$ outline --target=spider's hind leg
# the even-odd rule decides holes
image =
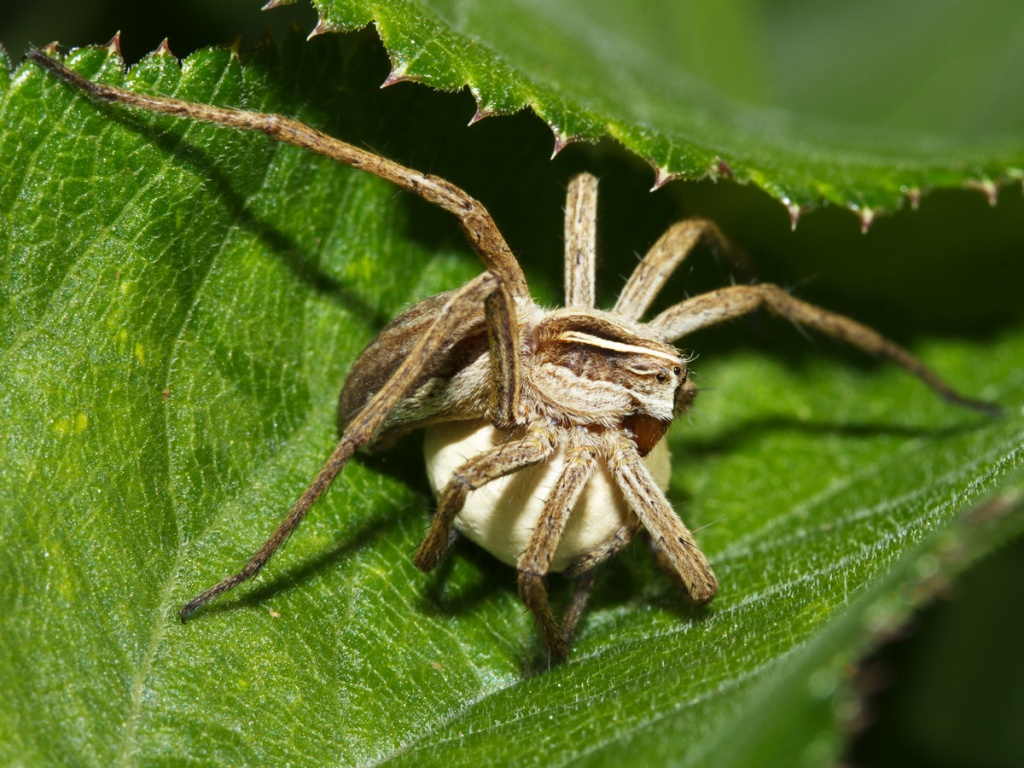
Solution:
[[[562,630],[567,646],[571,646],[575,633],[576,627],[581,617],[594,586],[595,570],[590,570],[576,578],[572,598],[563,618]]]
[[[428,362],[436,357],[455,330],[466,323],[476,309],[490,296],[502,289],[501,278],[490,272],[486,272],[453,293],[431,326],[387,380],[350,422],[335,449],[313,481],[278,527],[239,572],[219,582],[192,599],[179,610],[179,618],[184,621],[197,610],[220,595],[256,575],[273,555],[286,541],[358,449],[370,443],[394,408],[399,404]]]

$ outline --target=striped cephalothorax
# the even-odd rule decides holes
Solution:
[[[381,449],[412,429],[425,428],[428,472],[438,498],[438,509],[414,560],[424,572],[435,568],[460,532],[518,569],[519,594],[532,613],[550,656],[564,659],[593,582],[594,569],[629,543],[641,527],[648,532],[657,560],[693,603],[709,602],[719,587],[707,559],[664,495],[670,467],[663,437],[673,418],[686,411],[697,391],[687,378],[687,359],[672,343],[691,332],[762,309],[810,327],[904,367],[952,403],[989,410],[992,406],[962,397],[904,349],[857,322],[797,300],[775,285],[734,285],[684,300],[645,322],[640,322],[667,279],[699,241],[723,242],[718,230],[706,220],[688,220],[673,225],[642,258],[610,312],[594,308],[596,178],[583,174],[570,182],[566,214],[566,308],[546,312],[532,301],[523,272],[487,211],[471,196],[443,179],[423,174],[333,138],[287,117],[220,108],[131,92],[84,79],[46,53],[32,50],[27,57],[95,99],[256,132],[377,175],[454,214],[487,271],[461,288],[420,302],[387,326],[355,362],[339,399],[340,442],[315,479],[267,541],[240,571],[182,606],[182,620],[222,593],[255,575],[288,537],[356,451]],[[559,571],[576,580],[575,594],[561,622],[549,607],[545,577]]]

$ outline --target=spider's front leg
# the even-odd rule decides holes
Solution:
[[[223,580],[186,603],[178,613],[182,621],[208,602],[257,574],[276,551],[289,537],[313,505],[326,490],[355,452],[373,439],[391,411],[400,403],[425,367],[436,357],[458,328],[464,325],[490,296],[503,292],[502,279],[491,272],[485,272],[455,292],[440,310],[431,326],[390,377],[350,422],[337,446],[311,484],[278,527],[238,573]]]
[[[871,355],[893,362],[917,377],[948,402],[994,415],[1001,413],[997,405],[967,397],[959,393],[910,352],[868,327],[850,318],[829,311],[795,298],[777,285],[762,284],[732,286],[696,296],[673,306],[661,313],[649,323],[649,327],[667,342],[673,342],[689,333],[764,309],[778,316],[811,328],[845,342]]]
[[[70,85],[80,89],[95,101],[122,105],[132,108],[210,123],[239,130],[260,132],[277,141],[315,153],[382,178],[453,214],[457,219],[466,238],[489,270],[499,277],[511,296],[519,298],[530,296],[522,270],[489,213],[480,202],[455,185],[441,178],[420,172],[330,136],[297,120],[277,114],[251,112],[135,92],[86,79],[39,49],[29,49],[25,56]]]
[[[718,583],[710,564],[689,530],[676,514],[640,457],[634,442],[624,435],[608,433],[610,468],[631,509],[637,514],[643,527],[648,531],[659,551],[658,563],[678,579],[690,600],[698,605],[709,602],[717,593]]]

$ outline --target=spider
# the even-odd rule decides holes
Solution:
[[[356,360],[339,396],[339,444],[286,517],[241,570],[193,598],[180,609],[180,620],[259,572],[357,451],[383,449],[408,432],[424,427],[429,476],[438,500],[437,511],[413,561],[423,572],[436,568],[460,532],[518,570],[518,594],[531,613],[551,659],[565,659],[594,581],[594,570],[628,544],[642,527],[649,535],[657,562],[681,587],[686,599],[699,605],[712,600],[719,586],[709,561],[664,494],[669,458],[662,439],[674,418],[687,411],[698,391],[688,377],[688,357],[673,345],[689,333],[763,309],[904,367],[951,403],[987,411],[993,406],[962,396],[907,351],[859,322],[803,302],[773,284],[732,285],[678,302],[645,323],[641,320],[671,275],[700,241],[725,245],[720,231],[707,220],[684,220],[670,227],[639,263],[610,311],[595,308],[596,178],[586,173],[573,178],[568,187],[565,224],[565,307],[547,311],[532,301],[523,271],[484,206],[455,185],[355,147],[285,116],[234,110],[135,93],[85,79],[41,51],[32,50],[27,57],[94,99],[256,132],[374,174],[453,214],[487,270],[460,288],[420,301],[385,327]],[[560,621],[549,604],[546,576],[559,571],[575,581],[572,599]]]

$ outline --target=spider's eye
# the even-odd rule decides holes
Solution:
[[[667,375],[664,370],[657,372],[656,378],[658,382],[663,382],[667,379]]]
[[[682,372],[680,366],[675,366],[677,367],[674,367],[673,371],[676,376],[680,376]]]

